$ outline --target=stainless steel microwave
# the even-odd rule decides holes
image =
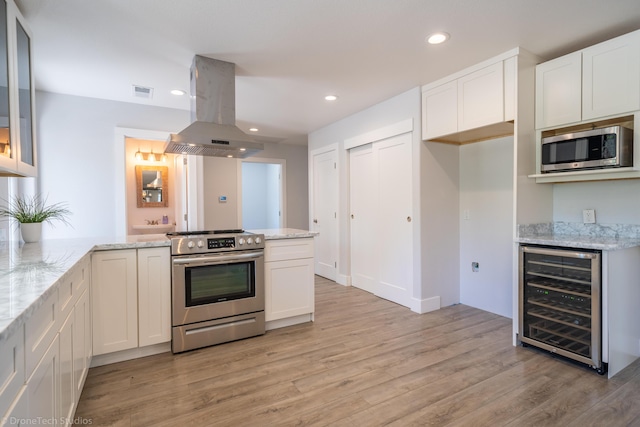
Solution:
[[[633,130],[620,126],[612,126],[584,131],[547,137],[542,139],[541,150],[541,172],[546,173],[590,169],[625,167],[633,166]]]

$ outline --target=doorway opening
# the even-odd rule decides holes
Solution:
[[[242,228],[250,230],[284,228],[285,221],[284,214],[284,160],[252,159],[244,159],[241,167],[242,209]]]

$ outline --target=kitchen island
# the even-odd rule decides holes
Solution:
[[[319,233],[311,231],[287,228],[271,229],[248,230],[253,233],[264,234],[265,238],[265,317],[267,330],[313,321],[315,308],[314,283],[314,237]]]

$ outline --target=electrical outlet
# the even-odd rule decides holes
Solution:
[[[592,224],[596,222],[595,215],[595,210],[593,209],[586,209],[584,210],[583,211],[583,223],[586,224]]]
[[[472,262],[471,264],[472,272],[479,272],[479,262]]]

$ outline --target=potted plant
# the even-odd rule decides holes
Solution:
[[[61,202],[49,205],[47,205],[47,199],[40,196],[42,195],[26,196],[19,195],[14,197],[9,201],[5,201],[5,206],[0,208],[0,216],[12,219],[16,221],[20,224],[21,235],[25,243],[36,242],[40,240],[42,227],[42,222],[48,222],[59,221],[65,224],[70,225],[67,220],[67,216],[71,214],[66,204]]]

